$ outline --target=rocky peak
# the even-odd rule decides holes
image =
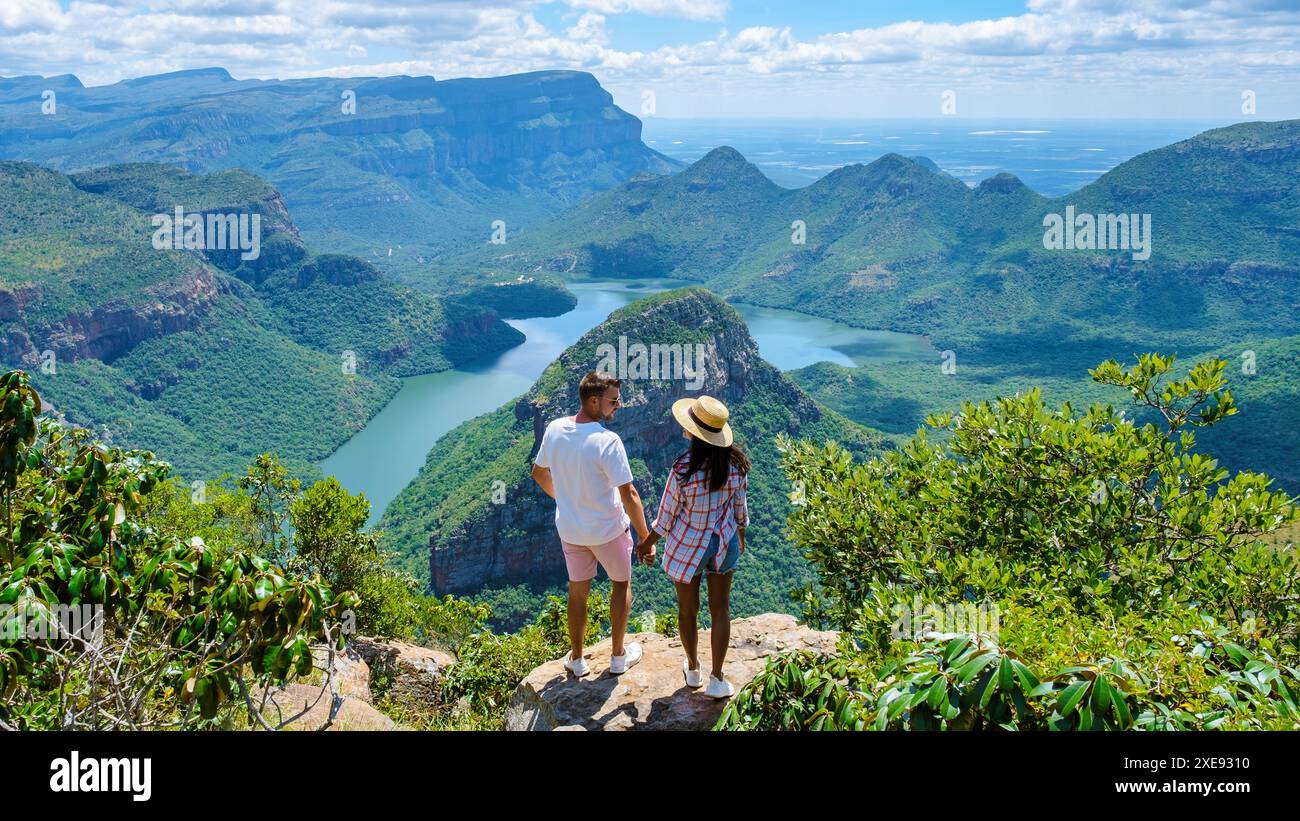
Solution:
[[[738,150],[730,146],[720,146],[711,150],[689,168],[700,171],[719,171],[743,169],[752,166]]]
[[[1017,177],[1011,173],[1003,172],[980,182],[976,189],[976,194],[1005,193],[1014,193],[1026,188],[1023,182]]]
[[[756,186],[763,188],[776,188],[777,186],[737,150],[728,146],[722,146],[712,150],[685,170],[682,175],[688,191],[721,190],[734,187],[745,188]]]
[[[857,164],[843,166],[822,177],[806,189],[814,200],[831,200],[860,201],[865,196],[883,192],[896,200],[937,185],[963,185],[956,180],[946,176],[932,161],[923,157],[911,158],[890,152],[865,165]]]
[[[668,467],[664,451],[680,452],[681,433],[670,412],[672,403],[683,396],[706,392],[728,404],[740,403],[751,383],[760,360],[757,346],[737,312],[705,289],[693,288],[669,293],[653,304],[635,303],[636,310],[621,310],[586,334],[557,360],[517,405],[515,415],[530,422],[534,435],[532,454],[536,452],[548,422],[575,412],[579,405],[578,386],[585,373],[614,363],[616,375],[623,379],[621,408],[607,426],[622,436],[630,459],[644,459],[655,470]],[[681,371],[671,366],[680,362]]]

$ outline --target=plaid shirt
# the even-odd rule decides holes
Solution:
[[[739,527],[747,525],[748,513],[746,494],[747,478],[733,466],[723,487],[715,492],[707,489],[704,471],[697,471],[683,482],[678,475],[687,465],[687,455],[683,454],[672,466],[653,527],[665,540],[663,567],[668,576],[675,581],[685,583],[694,578],[714,533],[719,534],[719,548],[715,557],[715,570],[726,557],[726,546]]]

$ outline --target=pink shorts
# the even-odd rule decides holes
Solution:
[[[631,572],[631,559],[634,546],[630,531],[626,529],[621,535],[606,543],[592,546],[576,545],[561,541],[569,580],[573,582],[589,581],[595,578],[598,562],[612,581],[623,582],[630,580]]]

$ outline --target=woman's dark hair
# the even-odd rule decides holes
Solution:
[[[740,447],[735,444],[725,447],[716,446],[696,437],[691,436],[687,462],[683,470],[679,475],[680,480],[685,481],[697,471],[703,471],[706,484],[710,491],[720,490],[726,483],[730,471],[730,467],[734,465],[741,474],[747,474],[751,466],[750,460]]]

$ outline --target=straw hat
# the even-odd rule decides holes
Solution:
[[[684,398],[676,401],[672,407],[672,413],[681,426],[695,437],[719,447],[729,447],[733,440],[732,431],[728,423],[729,411],[723,403],[711,396],[703,395],[696,398]]]

